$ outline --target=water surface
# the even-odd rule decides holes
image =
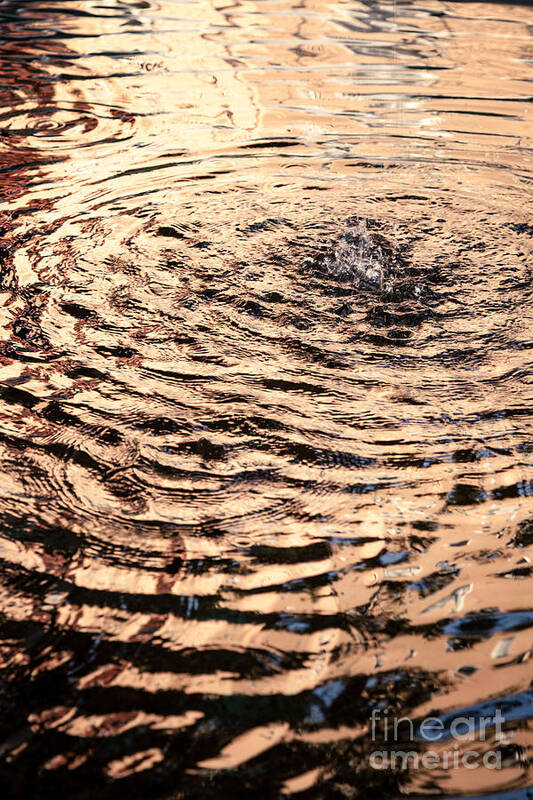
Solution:
[[[530,5],[409,0],[405,2],[142,0],[9,0],[0,4],[0,105],[2,197],[0,209],[0,530],[1,784],[5,798],[313,798],[484,797],[525,800],[531,793],[533,480],[531,112],[533,10]],[[372,770],[369,719],[374,709],[414,719],[497,710],[506,718],[502,770]],[[393,293],[320,269],[320,259],[361,222],[403,252],[411,292]]]

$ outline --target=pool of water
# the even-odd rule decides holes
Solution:
[[[0,3],[0,560],[0,784],[5,798],[218,800],[228,798],[485,798],[524,800],[532,796],[533,498],[533,324],[531,179],[533,132],[531,114],[533,6],[521,3],[242,0],[8,0]],[[390,765],[383,758],[400,747],[423,760]],[[459,717],[476,720],[470,736],[449,736]],[[419,734],[428,716],[443,732],[437,740]],[[479,760],[490,753],[500,761],[497,770]],[[392,735],[385,721],[407,719]],[[478,717],[492,717],[484,737]]]

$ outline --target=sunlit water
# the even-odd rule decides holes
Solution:
[[[9,0],[1,4],[0,441],[1,662],[0,781],[4,798],[302,798],[491,797],[520,800],[531,797],[533,573],[532,217],[530,203],[533,8],[523,4],[444,2],[221,1]],[[503,769],[375,770],[370,764],[372,710],[411,718],[496,712],[505,716],[503,741],[477,739],[459,746],[476,751],[499,747]]]

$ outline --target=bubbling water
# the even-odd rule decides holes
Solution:
[[[327,244],[320,248],[317,256],[311,260],[315,267],[328,276],[340,281],[349,282],[356,286],[386,295],[406,294],[407,247],[401,247],[395,237],[397,233],[397,227],[392,225],[389,231],[374,220],[363,218],[350,218],[340,235],[330,238]],[[423,289],[417,284],[409,286],[409,293],[418,296]]]

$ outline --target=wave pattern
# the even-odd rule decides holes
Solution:
[[[533,510],[532,221],[526,202],[531,166],[531,9],[528,4],[407,2],[269,2],[60,0],[48,4],[27,1],[1,5],[0,166],[4,182],[0,216],[0,507],[0,783],[7,798],[198,798],[254,798],[495,797],[514,800],[530,797]],[[370,766],[372,711],[414,718],[503,712],[506,720],[502,771],[377,771]]]

